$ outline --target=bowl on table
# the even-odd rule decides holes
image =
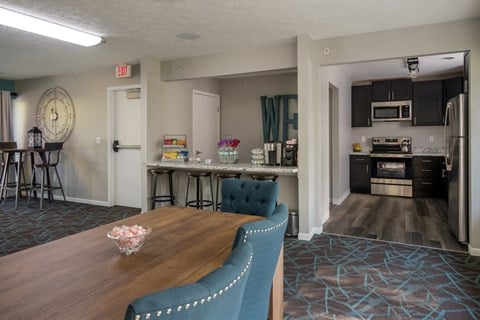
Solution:
[[[112,230],[107,233],[107,237],[113,240],[113,241],[117,246],[121,254],[129,255],[133,253],[138,252],[145,242],[146,238],[147,238],[151,231],[151,227],[145,226],[146,227],[136,225],[132,226],[115,226]]]

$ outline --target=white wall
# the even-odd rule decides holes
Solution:
[[[321,80],[321,85],[324,90],[328,88],[330,83],[338,89],[339,99],[338,104],[339,110],[337,110],[338,116],[337,122],[332,124],[334,133],[338,144],[331,149],[336,153],[334,158],[338,163],[332,163],[331,168],[333,171],[332,194],[333,202],[337,203],[349,193],[349,153],[351,149],[351,142],[352,136],[350,128],[351,108],[351,85],[352,81],[349,73],[348,66],[341,65],[337,66],[322,67],[324,76]],[[328,95],[322,97],[322,104],[328,103]],[[325,216],[321,219],[325,220]]]
[[[318,114],[328,113],[328,100],[324,97],[328,92],[328,88],[320,87],[318,101],[315,96],[316,87],[308,84],[315,83],[311,78],[311,73],[317,71],[322,84],[325,76],[320,67],[331,65],[370,60],[395,58],[405,56],[427,55],[439,53],[466,51],[470,50],[470,92],[469,96],[470,114],[470,152],[469,156],[470,170],[470,199],[469,203],[470,211],[470,251],[475,254],[480,255],[480,234],[476,231],[480,230],[480,198],[473,196],[480,193],[480,172],[474,170],[475,164],[480,163],[480,128],[477,124],[480,120],[480,43],[477,35],[480,28],[480,19],[473,19],[386,31],[314,41],[305,36],[299,37],[299,66],[298,70],[299,84],[299,110],[302,120],[304,111],[316,122],[301,121],[299,131],[300,139],[305,134],[315,133],[315,127],[323,128],[324,122],[319,121]],[[300,181],[300,191],[300,201],[305,201],[309,210],[303,214],[300,209],[300,220],[307,220],[301,226],[301,232],[322,228],[312,217],[319,214],[312,210],[315,206],[312,202],[319,203],[322,209],[327,198],[322,191],[320,198],[317,194],[304,194],[310,186],[307,181]],[[322,155],[322,150],[328,149],[328,130],[321,129],[315,137],[319,142],[316,146],[318,150],[300,150],[300,158],[307,158],[313,154],[320,154],[319,163],[328,159],[328,155]],[[321,166],[319,177],[327,178],[328,166]],[[301,172],[312,170],[309,163],[306,168],[299,168]],[[324,54],[324,48],[329,48],[329,54]],[[312,110],[311,103],[315,103],[316,109]],[[317,61],[310,57],[318,57]],[[319,179],[320,183],[325,180]],[[315,200],[310,199],[315,196]]]
[[[321,85],[320,81],[324,76],[324,70],[320,70],[320,66],[328,66],[356,62],[389,59],[403,57],[465,51],[471,50],[471,86],[470,103],[471,113],[470,120],[471,124],[480,123],[480,62],[480,42],[478,41],[479,19],[473,19],[355,35],[319,40],[314,40],[304,34],[297,38],[298,95],[299,121],[299,209],[300,231],[303,238],[307,238],[315,232],[321,230],[321,222],[327,218],[329,213],[329,164],[328,143],[329,139],[328,108],[328,99],[323,99],[328,93],[328,89]],[[190,78],[235,73],[248,72],[271,70],[274,64],[279,69],[288,68],[294,65],[286,56],[276,52],[271,60],[276,63],[270,63],[264,54],[259,56],[256,63],[254,50],[248,54],[231,54],[232,59],[227,58],[229,52],[196,59],[171,61],[165,64],[170,68],[161,77]],[[470,181],[471,246],[478,249],[480,255],[480,234],[476,235],[474,231],[480,229],[480,199],[471,196],[480,193],[480,173],[471,169],[472,177]],[[480,127],[471,127],[470,164],[480,163]],[[186,60],[196,66],[183,76],[178,70]],[[283,57],[280,63],[277,57]],[[262,62],[266,65],[263,69]]]
[[[65,143],[59,170],[66,196],[77,201],[82,201],[103,204],[107,201],[107,154],[110,148],[110,143],[107,139],[107,113],[106,88],[112,86],[121,86],[140,83],[140,71],[138,66],[133,66],[133,78],[115,78],[113,68],[106,68],[87,73],[71,75],[48,77],[16,81],[16,91],[20,94],[14,101],[14,116],[15,138],[21,148],[26,146],[26,131],[35,125],[36,108],[41,96],[47,89],[58,86],[64,88],[72,98],[75,107],[76,119],[75,126],[70,137]],[[96,143],[97,136],[101,138],[101,144]]]
[[[289,69],[297,67],[296,44],[294,42],[286,44],[240,50],[235,52],[219,53],[201,56],[162,62],[161,66],[162,70],[161,76],[162,80],[175,80],[241,74],[271,70]]]

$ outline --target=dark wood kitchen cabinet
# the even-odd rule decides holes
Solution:
[[[351,127],[372,127],[371,116],[371,85],[363,85],[359,86],[351,86]]]
[[[376,81],[372,82],[372,102],[394,101],[407,100],[412,100],[412,83],[410,79],[396,79],[394,80],[388,80]]]
[[[420,126],[443,125],[444,121],[443,102],[443,80],[435,80],[433,81],[429,81],[413,82],[413,88],[412,113],[413,117],[412,124],[415,126]]]
[[[370,194],[370,156],[360,155],[350,155],[350,191],[356,193],[365,193]]]
[[[447,182],[443,176],[444,162],[444,158],[440,156],[413,156],[413,170],[414,174],[413,183],[413,193],[414,197],[423,197],[446,198],[446,184]]]
[[[451,98],[452,98],[463,92],[463,84],[464,80],[463,77],[454,77],[456,78],[452,78],[443,80],[443,101],[445,105]]]

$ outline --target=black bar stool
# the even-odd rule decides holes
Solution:
[[[202,209],[205,207],[213,206],[211,207],[214,208],[213,193],[212,181],[211,176],[212,172],[196,171],[187,172],[188,177],[187,184],[186,200],[185,207],[194,207],[198,209]],[[210,185],[211,196],[211,200],[203,199],[203,189],[202,178],[207,178]],[[188,196],[189,194],[189,186],[191,178],[195,178],[196,184],[196,200],[189,200]]]
[[[253,180],[266,181],[276,181],[278,177],[278,175],[272,174],[251,174],[250,176]]]
[[[227,172],[223,172],[225,173],[218,173],[216,176],[216,195],[215,206],[215,210],[219,210],[220,207],[221,209],[221,202],[219,202],[219,188],[221,180],[229,178],[239,179],[241,175],[241,173]]]
[[[56,190],[60,190],[64,201],[66,201],[65,195],[58,171],[57,167],[60,160],[60,154],[63,148],[63,142],[52,142],[50,143],[46,142],[42,151],[34,153],[37,155],[37,163],[34,159],[34,167],[32,168],[32,172],[30,188],[30,192],[28,196],[27,205],[28,206],[33,192],[37,192],[40,191],[40,209],[43,209],[43,200],[44,192],[48,192],[48,200],[51,201],[51,191]],[[56,177],[58,185],[51,184],[50,169],[53,169],[52,177]],[[36,174],[39,169],[41,173],[41,180],[40,184],[36,183]]]
[[[171,205],[174,205],[175,198],[173,190],[173,180],[172,176],[174,171],[175,170],[171,169],[156,168],[149,170],[152,176],[151,193],[151,210],[155,209],[155,202],[170,202]],[[164,174],[168,175],[169,194],[163,195],[157,195],[157,187],[158,177]]]

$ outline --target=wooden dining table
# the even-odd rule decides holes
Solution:
[[[237,229],[243,224],[263,219],[262,217],[177,207],[164,207],[121,220],[9,255],[0,258],[0,319],[123,319],[128,304],[133,300],[145,294],[194,282],[223,264],[230,253]],[[114,226],[135,225],[150,226],[152,230],[140,252],[129,255],[121,255],[113,242],[105,236]],[[271,309],[271,319],[283,319],[283,250],[277,266],[272,288]]]

